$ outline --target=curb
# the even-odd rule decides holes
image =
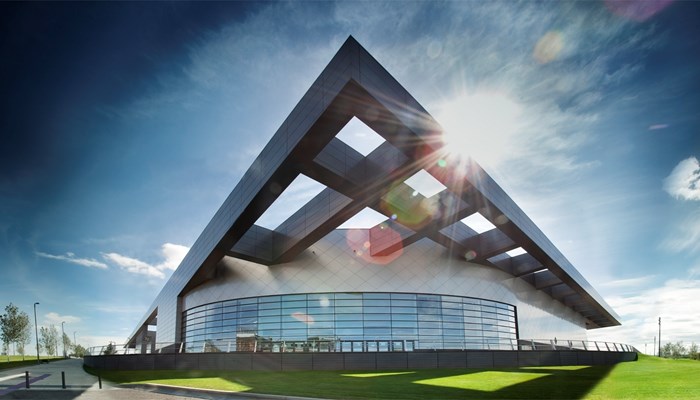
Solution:
[[[204,389],[162,384],[157,384],[147,383],[145,384],[123,384],[118,386],[120,387],[159,393],[180,396],[185,396],[209,399],[233,399],[238,398],[261,399],[288,400],[326,400],[318,398],[291,396],[242,392],[235,392],[212,389]]]

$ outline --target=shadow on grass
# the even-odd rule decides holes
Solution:
[[[192,386],[207,387],[207,378],[220,382],[224,381],[250,388],[244,391],[255,393],[335,399],[544,399],[583,399],[615,366],[584,366],[580,367],[538,367],[514,369],[440,369],[401,371],[306,371],[274,372],[232,371],[101,371],[103,377],[118,383],[153,381],[157,383],[188,386],[187,380],[192,378]],[[214,385],[209,387],[227,390],[223,387]]]
[[[41,362],[37,362],[36,358],[32,359],[12,361],[6,361],[0,362],[0,370],[10,369],[22,367],[27,366],[34,366],[38,364],[51,362],[56,361],[63,360],[63,358],[50,358],[46,359],[42,358]]]

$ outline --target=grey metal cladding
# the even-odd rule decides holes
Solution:
[[[158,310],[158,341],[178,341],[179,307],[178,298],[196,285],[206,280],[224,255],[229,255],[268,265],[289,260],[366,206],[386,215],[386,226],[397,225],[390,212],[380,206],[381,202],[410,211],[415,202],[404,180],[423,168],[448,189],[429,200],[437,200],[444,218],[433,220],[418,229],[402,225],[398,235],[388,236],[375,233],[378,249],[384,253],[426,237],[461,254],[473,248],[478,249],[476,262],[501,269],[515,276],[524,276],[543,269],[550,271],[546,281],[530,278],[525,279],[570,307],[589,305],[582,314],[590,323],[590,328],[618,325],[618,316],[592,287],[512,200],[476,162],[469,160],[465,171],[457,170],[456,164],[437,165],[447,157],[438,138],[442,131],[439,125],[415,99],[363,48],[353,38],[349,37],[282,124],[211,220],[143,317],[129,340],[133,341],[154,311]],[[325,185],[326,189],[275,230],[254,226],[255,222],[301,172]],[[357,117],[387,141],[365,157],[335,137],[352,117]],[[458,219],[476,210],[498,227],[492,231],[478,234]],[[521,246],[528,254],[505,258],[501,253]]]

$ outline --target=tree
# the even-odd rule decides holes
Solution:
[[[32,325],[29,321],[25,326],[24,330],[20,332],[20,336],[18,338],[16,342],[17,347],[17,351],[21,354],[24,361],[25,353],[25,346],[31,342],[32,334]]]
[[[64,356],[68,354],[70,354],[72,346],[73,346],[68,335],[64,333],[63,332],[62,343],[64,347],[65,351],[65,352]]]
[[[25,331],[31,331],[30,321],[28,316],[25,312],[21,311],[14,305],[11,303],[5,307],[5,314],[0,315],[0,337],[8,347],[8,357],[9,355],[9,344],[14,343],[16,348],[18,343],[21,341],[22,345],[26,342],[25,337]]]
[[[76,344],[73,347],[73,351],[72,355],[76,357],[84,357],[86,350],[82,345]]]
[[[694,341],[689,347],[688,350],[688,354],[691,359],[695,360],[699,360],[700,358],[700,350],[698,346]]]
[[[50,356],[55,356],[56,354],[58,342],[58,331],[54,325],[50,325],[50,327],[40,327],[40,343],[41,347],[45,350],[46,354]]]
[[[675,343],[668,342],[662,347],[661,352],[662,357],[667,358],[675,358],[673,359],[681,358],[687,355],[688,351],[684,346],[682,341],[679,341]]]
[[[105,355],[111,355],[116,354],[117,351],[116,346],[113,342],[109,342],[109,343],[104,349],[102,354]]]

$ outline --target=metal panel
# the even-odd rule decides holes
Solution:
[[[507,368],[513,368],[519,366],[518,353],[513,351],[498,351],[493,353],[493,359],[494,367]]]
[[[412,352],[408,353],[407,360],[407,364],[409,369],[430,369],[438,367],[438,357],[436,352]]]
[[[494,366],[493,353],[492,351],[475,351],[467,353],[467,368],[491,368]]]
[[[467,364],[467,353],[463,351],[457,351],[453,352],[437,352],[438,360],[438,368],[466,368]]]

